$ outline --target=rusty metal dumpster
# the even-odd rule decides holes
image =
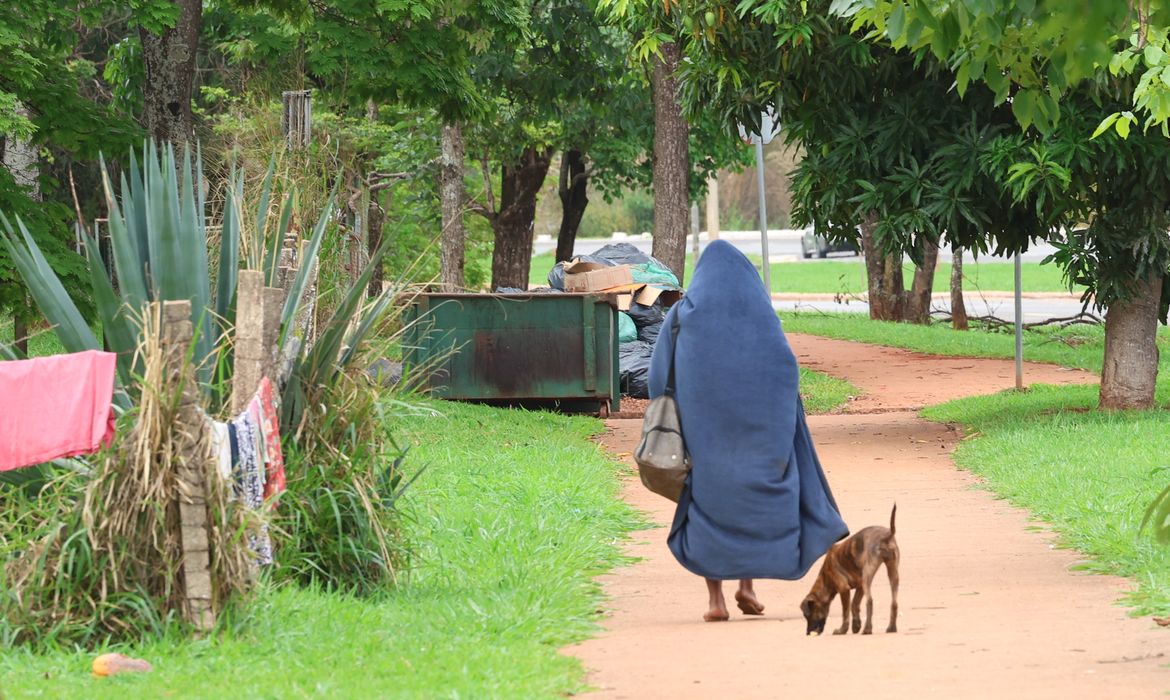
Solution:
[[[620,409],[617,312],[604,298],[589,294],[456,294],[434,293],[415,296],[405,314],[406,329],[403,340],[403,361],[414,382],[440,398],[559,408],[563,410],[596,412],[603,416]]]

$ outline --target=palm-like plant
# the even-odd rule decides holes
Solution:
[[[151,143],[144,146],[141,163],[132,152],[127,173],[122,173],[118,194],[103,161],[103,179],[107,200],[113,271],[106,269],[93,236],[85,236],[91,279],[105,346],[118,354],[119,381],[128,394],[120,399],[126,404],[136,394],[134,356],[142,310],[151,301],[190,300],[196,334],[194,357],[201,385],[214,405],[220,403],[232,369],[230,331],[234,324],[237,281],[241,263],[264,270],[267,284],[276,285],[280,248],[290,228],[296,200],[294,191],[285,192],[275,227],[270,224],[275,162],[267,169],[254,215],[257,244],[241,255],[244,208],[244,175],[233,168],[226,185],[215,270],[210,263],[201,159],[184,150],[181,166],[171,146],[160,148]],[[329,385],[354,357],[354,350],[367,338],[390,305],[390,293],[364,305],[366,284],[385,251],[385,244],[372,257],[365,273],[345,293],[340,304],[319,330],[319,339],[311,344],[295,338],[294,328],[333,210],[333,197],[317,219],[281,314],[280,353],[290,355],[294,366],[285,397],[285,425],[291,425],[299,416],[311,386]],[[68,352],[103,348],[103,343],[88,325],[19,217],[14,224],[0,213],[0,243],[6,247],[35,301]]]

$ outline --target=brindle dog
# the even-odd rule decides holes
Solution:
[[[846,540],[834,545],[829,551],[812,588],[800,606],[807,623],[806,634],[815,636],[823,632],[833,598],[840,594],[843,611],[842,625],[834,630],[833,634],[846,634],[850,626],[850,591],[856,591],[852,601],[852,629],[853,633],[872,634],[872,581],[879,567],[884,563],[888,574],[892,594],[890,622],[885,632],[896,633],[897,599],[899,580],[898,566],[900,554],[895,538],[896,503],[891,513],[890,527],[873,526],[865,528]],[[866,603],[865,629],[861,629],[860,606],[862,595]]]

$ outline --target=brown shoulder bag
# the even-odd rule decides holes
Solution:
[[[671,327],[672,343],[671,358],[667,381],[663,394],[651,402],[645,411],[641,441],[633,453],[642,482],[651,491],[676,502],[680,499],[685,480],[691,468],[690,459],[686,449],[677,402],[675,398],[675,357],[679,328],[677,311]]]

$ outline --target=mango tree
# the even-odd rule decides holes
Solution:
[[[683,74],[686,102],[719,111],[726,123],[753,123],[766,105],[777,105],[786,140],[804,151],[793,177],[794,219],[800,224],[810,224],[833,238],[860,240],[866,258],[870,315],[877,320],[927,322],[939,239],[944,236],[951,244],[978,252],[1019,250],[1043,232],[1035,212],[1014,200],[998,141],[1013,123],[1009,109],[995,106],[990,90],[974,90],[963,100],[950,89],[955,76],[933,60],[918,61],[849,31],[848,25],[827,15],[827,3],[813,3],[771,15],[772,5],[741,3],[736,12],[713,5],[722,22],[693,34],[688,44],[689,61]],[[916,264],[911,290],[903,288],[903,256]]]
[[[959,92],[978,82],[989,86],[998,102],[1009,102],[1019,123],[1036,142],[1019,151],[1011,182],[1018,194],[1037,193],[1060,248],[1054,260],[1065,269],[1069,282],[1087,285],[1086,300],[1107,309],[1105,362],[1099,404],[1105,408],[1145,408],[1153,405],[1157,363],[1156,333],[1158,320],[1165,322],[1170,291],[1161,283],[1169,265],[1166,208],[1166,124],[1170,114],[1170,80],[1166,47],[1170,16],[1166,2],[1058,4],[1000,0],[975,4],[920,0],[837,0],[834,9],[920,57],[934,56],[954,67]],[[1138,121],[1136,113],[1146,116],[1140,134],[1130,128]]]

